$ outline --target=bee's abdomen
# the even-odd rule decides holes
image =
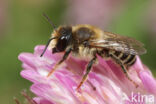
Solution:
[[[110,52],[117,57],[119,58],[117,59],[120,59],[122,63],[128,66],[130,66],[134,64],[136,60],[136,56],[134,55],[124,53],[116,51],[112,51],[114,52]]]

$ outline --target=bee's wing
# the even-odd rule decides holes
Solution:
[[[109,49],[122,52],[124,53],[136,55],[140,55],[146,53],[146,49],[144,47],[143,49],[143,44],[140,42],[132,38],[128,37],[115,34],[114,34],[107,32],[103,32],[105,33],[103,39],[93,40],[88,41],[90,42],[90,46],[94,47],[103,48]]]

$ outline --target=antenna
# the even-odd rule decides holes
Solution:
[[[43,56],[48,47],[50,42],[51,42],[51,40],[58,38],[56,37],[52,37],[54,38],[50,38],[47,43],[41,55],[39,56],[42,57]]]
[[[54,30],[56,29],[56,27],[50,19],[44,12],[43,15],[48,21],[51,25]]]
[[[52,40],[58,38],[56,37],[52,37],[54,38],[50,38],[47,43],[41,55],[39,56],[42,57],[43,56],[49,45],[51,41]],[[54,30],[55,31],[56,31],[56,27],[55,26],[48,16],[44,13],[43,14],[43,15],[48,21],[51,25]]]

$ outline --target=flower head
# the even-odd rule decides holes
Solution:
[[[18,58],[23,62],[22,67],[25,69],[21,71],[21,76],[26,79],[31,81],[33,84],[30,89],[36,96],[34,99],[37,104],[123,104],[130,104],[131,97],[133,97],[132,93],[136,94],[145,95],[145,94],[149,95],[156,96],[156,81],[147,67],[143,65],[138,56],[136,62],[128,71],[129,75],[139,86],[137,89],[134,84],[129,81],[125,76],[120,67],[111,60],[106,60],[97,55],[99,64],[93,66],[92,72],[89,73],[88,80],[82,85],[80,93],[75,90],[81,80],[87,61],[81,60],[74,57],[70,56],[68,60],[65,61],[63,65],[56,70],[52,76],[47,77],[48,73],[52,68],[61,58],[63,54],[52,54],[50,50],[46,51],[43,57],[39,57],[45,46],[36,46],[34,53],[21,53]],[[96,90],[93,88],[96,87]],[[135,101],[137,97],[136,96]]]

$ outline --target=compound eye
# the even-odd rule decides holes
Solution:
[[[53,53],[58,52],[60,52],[65,51],[66,47],[67,47],[71,40],[72,32],[72,28],[70,27],[63,27],[59,29],[58,32],[60,35],[60,36],[57,41],[56,47],[54,48],[53,49]]]
[[[63,36],[58,39],[58,43],[56,47],[57,47],[57,49],[59,52],[64,51],[67,46],[67,41],[68,41],[66,36]]]
[[[67,41],[67,36],[62,36],[61,39],[62,40],[66,39]]]

